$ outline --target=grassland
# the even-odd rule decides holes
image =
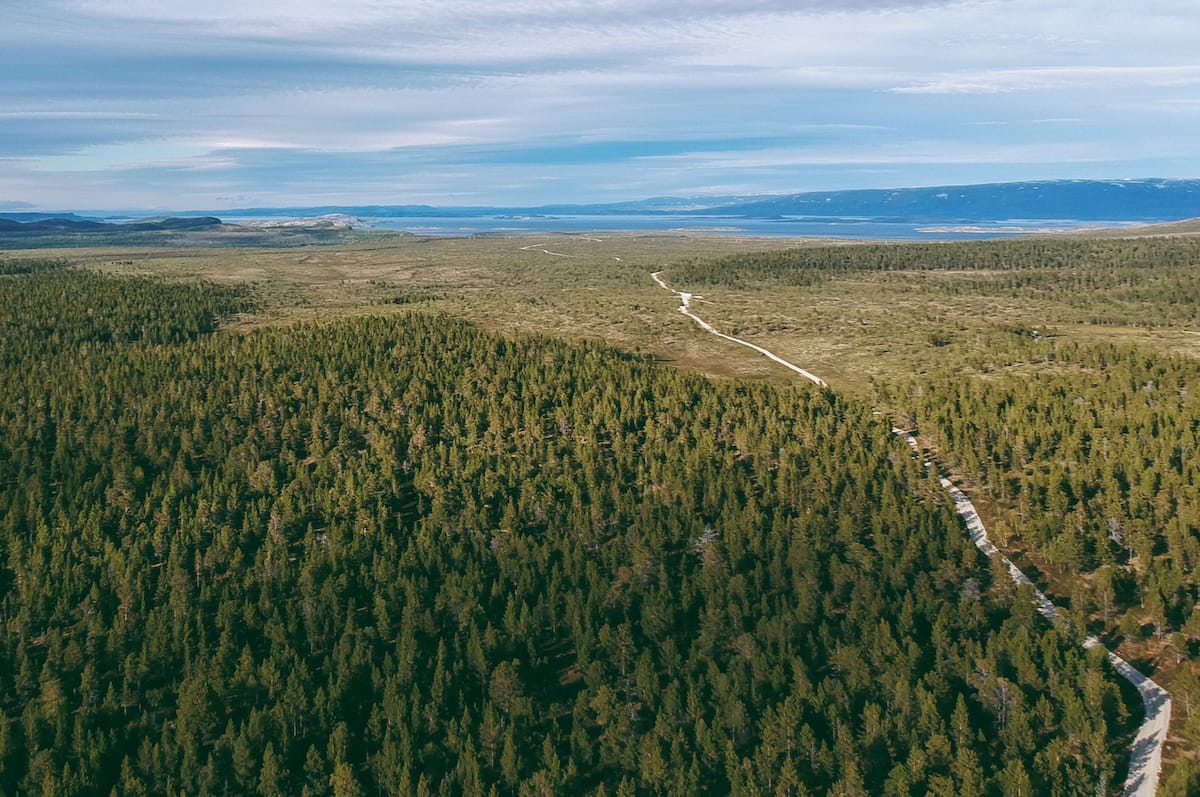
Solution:
[[[237,320],[237,325],[250,326],[350,314],[422,311],[449,314],[490,329],[596,339],[716,376],[788,377],[696,333],[689,321],[674,312],[677,302],[650,279],[650,272],[691,257],[761,250],[762,240],[656,234],[621,234],[603,236],[540,236],[461,238],[404,237],[384,242],[286,249],[199,248],[183,249],[156,247],[48,250],[52,254],[106,272],[252,285],[261,311]],[[785,246],[806,245],[802,242],[781,242]]]
[[[248,326],[348,314],[421,311],[449,314],[493,330],[591,338],[716,377],[792,379],[794,375],[707,336],[675,311],[677,301],[650,280],[650,271],[661,270],[676,289],[696,291],[695,310],[723,331],[754,341],[819,374],[833,386],[878,401],[887,397],[890,387],[911,377],[952,371],[1021,367],[1021,346],[1032,335],[1133,344],[1154,351],[1200,356],[1200,326],[1190,326],[1191,309],[1151,301],[1127,282],[1073,289],[1069,283],[1079,270],[1046,272],[1020,286],[1010,286],[1007,272],[920,271],[862,272],[830,276],[812,285],[753,285],[734,288],[690,285],[677,264],[696,259],[775,248],[829,246],[829,241],[786,241],[663,233],[455,238],[400,237],[389,240],[291,248],[212,248],[118,247],[48,251],[102,271],[253,285],[261,310],[236,322]],[[1145,275],[1146,283],[1174,279],[1181,295],[1200,286],[1191,269],[1181,267],[1168,274]]]

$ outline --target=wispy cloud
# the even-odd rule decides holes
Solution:
[[[1194,52],[1200,21],[1184,0],[1144,0],[1137,8],[1110,0],[1066,0],[1050,8],[1034,0],[746,0],[518,0],[290,2],[287,8],[238,0],[45,0],[6,9],[0,44],[5,90],[0,96],[0,199],[41,204],[208,206],[224,201],[282,203],[337,196],[338,201],[551,201],[615,199],[720,186],[767,191],[1045,176],[1196,174],[1191,142],[1200,136],[1200,117],[1191,98],[1200,75]]]
[[[914,85],[891,88],[892,92],[912,94],[940,94],[995,93],[1091,87],[1129,87],[1150,88],[1179,87],[1200,84],[1200,65],[1181,65],[1176,66],[1093,66],[1010,69],[942,76],[930,81]]]
[[[157,118],[155,114],[127,112],[88,110],[30,110],[18,111],[0,111],[0,120],[40,120],[44,119],[53,120],[145,120]]]

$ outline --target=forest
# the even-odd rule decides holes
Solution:
[[[1104,279],[1139,271],[1144,272],[1196,264],[1200,259],[1200,240],[1193,237],[1148,237],[1135,239],[1020,237],[1016,238],[961,242],[840,244],[768,250],[718,257],[691,257],[672,269],[676,277],[692,285],[731,285],[768,282],[801,284],[842,274],[879,271],[954,271],[1002,273],[1009,282],[1024,277],[1011,272],[1058,272],[1085,269],[1092,278]]]
[[[1200,786],[1200,648],[1200,367],[1196,358],[1152,348],[1131,335],[1104,335],[1105,328],[1189,331],[1200,318],[1200,241],[1191,236],[1120,240],[1023,239],[965,243],[820,247],[691,260],[675,270],[676,281],[731,288],[760,284],[811,286],[875,274],[881,289],[936,302],[961,300],[967,308],[998,297],[1045,308],[1038,327],[991,319],[985,350],[947,356],[947,366],[877,384],[875,398],[922,437],[983,504],[992,536],[1039,578],[1039,584],[1084,627],[1142,661],[1170,689],[1178,708],[1173,730],[1184,752],[1167,784],[1168,793],[1196,793]],[[953,325],[942,325],[948,331],[928,336],[932,348],[954,346]]]
[[[231,330],[227,323],[257,301],[250,289],[97,274],[62,262],[0,261],[0,619],[0,792],[28,794],[495,795],[1062,795],[1118,793],[1137,710],[1100,651],[1079,648],[1080,627],[1044,623],[1029,598],[976,550],[938,484],[867,401],[824,389],[702,378],[596,342],[487,332],[438,313],[399,312]],[[1146,565],[1114,588],[1113,612],[1137,589],[1159,595],[1162,630],[1184,629],[1192,604],[1192,448],[1119,441],[1117,430],[1166,438],[1191,406],[1187,362],[1120,366],[1107,375],[1081,350],[1070,362],[1098,381],[1069,411],[1011,385],[935,385],[915,406],[922,425],[939,425],[949,404],[1011,409],[1030,432],[985,458],[979,453],[1008,428],[1002,421],[947,422],[942,444],[1003,494],[1086,516],[1094,501],[1106,512],[1071,544],[1046,520],[1036,538],[1080,571]],[[1063,463],[1033,464],[1052,440],[1069,442]],[[1144,501],[1170,487],[1169,505],[1147,510]],[[1178,507],[1178,534],[1154,525]],[[1146,458],[1159,463],[1157,484],[1143,484]],[[1125,406],[1101,392],[1127,385]]]

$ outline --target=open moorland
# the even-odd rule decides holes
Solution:
[[[515,793],[1117,793],[1140,704],[1100,658],[1077,650],[1077,637],[1092,633],[1171,691],[1175,701],[1163,794],[1189,794],[1200,785],[1200,375],[1200,238],[1185,225],[1140,236],[1075,235],[947,244],[886,244],[650,234],[362,239],[291,248],[121,246],[2,255],[5,391],[1,516],[7,549],[4,666],[0,785],[17,790],[51,781],[81,794],[105,767],[122,774],[104,790],[205,792],[383,789]],[[914,431],[973,498],[997,545],[1061,607],[1065,624],[1052,630],[970,544],[940,491],[889,432],[892,423]],[[650,274],[659,271],[705,321],[820,375],[829,390],[698,328]],[[86,430],[118,417],[112,439]],[[62,543],[63,529],[85,529],[78,544]]]

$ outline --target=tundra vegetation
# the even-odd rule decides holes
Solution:
[[[1191,238],[1053,239],[930,245],[789,245],[676,236],[557,237],[541,252],[521,240],[413,239],[288,250],[107,249],[0,261],[0,617],[0,792],[73,794],[1103,794],[1119,792],[1140,705],[1099,652],[1077,647],[1082,633],[1096,633],[1163,682],[1178,701],[1166,793],[1194,793],[1200,730],[1197,453],[1200,375],[1194,331],[1200,248]],[[939,485],[890,431],[890,418],[912,425],[965,482],[999,541],[1065,607],[1066,621],[1053,629],[969,541]],[[750,338],[828,378],[831,391],[804,384],[694,330],[648,273],[660,269],[717,328]]]

